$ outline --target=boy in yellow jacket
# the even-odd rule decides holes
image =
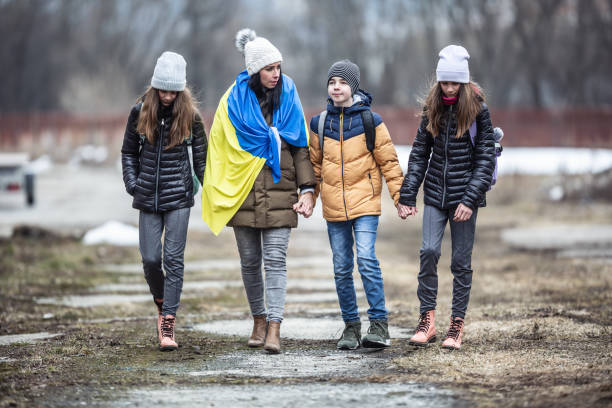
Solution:
[[[382,176],[386,179],[389,191],[397,207],[403,177],[395,149],[387,129],[380,116],[369,109],[373,96],[359,88],[360,73],[358,65],[343,59],[333,64],[329,70],[327,87],[329,97],[326,111],[312,118],[310,126],[310,156],[318,183],[315,195],[320,194],[332,252],[336,287],[345,328],[336,346],[340,349],[356,349],[361,345],[368,348],[381,348],[391,345],[388,329],[382,273],[375,252],[375,244],[381,207]],[[370,324],[367,335],[361,340],[361,327],[353,279],[354,258],[353,247],[354,243],[357,250],[357,263],[369,306],[368,313]]]

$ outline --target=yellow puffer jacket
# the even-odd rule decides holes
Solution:
[[[373,113],[375,132],[375,147],[372,153],[367,149],[364,131],[360,112],[365,109],[369,109],[369,94],[360,94],[361,99],[348,109],[328,105],[328,112],[325,119],[323,152],[322,156],[318,131],[319,114],[312,118],[310,125],[310,157],[318,183],[315,196],[320,194],[323,207],[323,217],[329,221],[345,221],[366,215],[381,215],[381,206],[382,176],[386,179],[388,189],[395,203],[399,201],[399,193],[403,178],[402,170],[399,165],[396,152],[387,128],[378,114]]]

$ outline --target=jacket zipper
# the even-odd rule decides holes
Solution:
[[[372,179],[371,174],[369,171],[368,176],[371,186],[372,190],[372,194],[373,196],[375,195],[374,190],[373,182]]]
[[[343,159],[343,115],[344,109],[343,107],[340,116],[339,126],[340,136],[341,161],[341,165],[342,187],[342,193],[345,212],[346,219],[348,220],[348,214],[345,195],[344,167],[343,165],[344,160]]]
[[[156,170],[156,174],[155,197],[155,212],[158,212],[158,201],[159,181],[160,163],[162,146],[163,134],[164,124],[164,120],[162,117],[161,124],[159,133],[158,148],[157,163]]]
[[[450,105],[450,108],[447,123],[446,135],[444,153],[445,159],[443,177],[443,186],[442,205],[444,209],[446,200],[446,182],[448,162],[448,146],[449,134],[450,124],[452,116],[452,111],[453,105]]]

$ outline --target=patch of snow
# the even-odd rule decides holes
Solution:
[[[88,245],[109,244],[123,246],[138,246],[139,242],[139,232],[137,227],[129,225],[116,221],[108,221],[102,225],[87,232],[83,238],[83,244]]]

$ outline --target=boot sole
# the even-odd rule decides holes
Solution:
[[[264,346],[264,350],[269,354],[279,354],[280,352],[281,351],[276,349],[266,348]]]
[[[179,348],[178,347],[172,346],[167,346],[163,347],[159,347],[159,350],[162,351],[175,351]]]
[[[412,341],[409,341],[409,345],[411,345],[419,347],[425,347],[429,346],[429,344],[433,343],[437,340],[436,336],[434,336],[427,341],[429,342],[424,343]]]
[[[453,351],[457,351],[461,349],[459,348],[458,348],[450,346],[441,346],[442,349]]]
[[[359,344],[354,347],[342,346],[337,346],[337,349],[340,350],[355,350],[359,348],[360,346]]]
[[[362,347],[367,348],[373,348],[378,349],[388,347],[392,344],[391,343],[390,339],[383,342],[365,341],[362,342]]]

